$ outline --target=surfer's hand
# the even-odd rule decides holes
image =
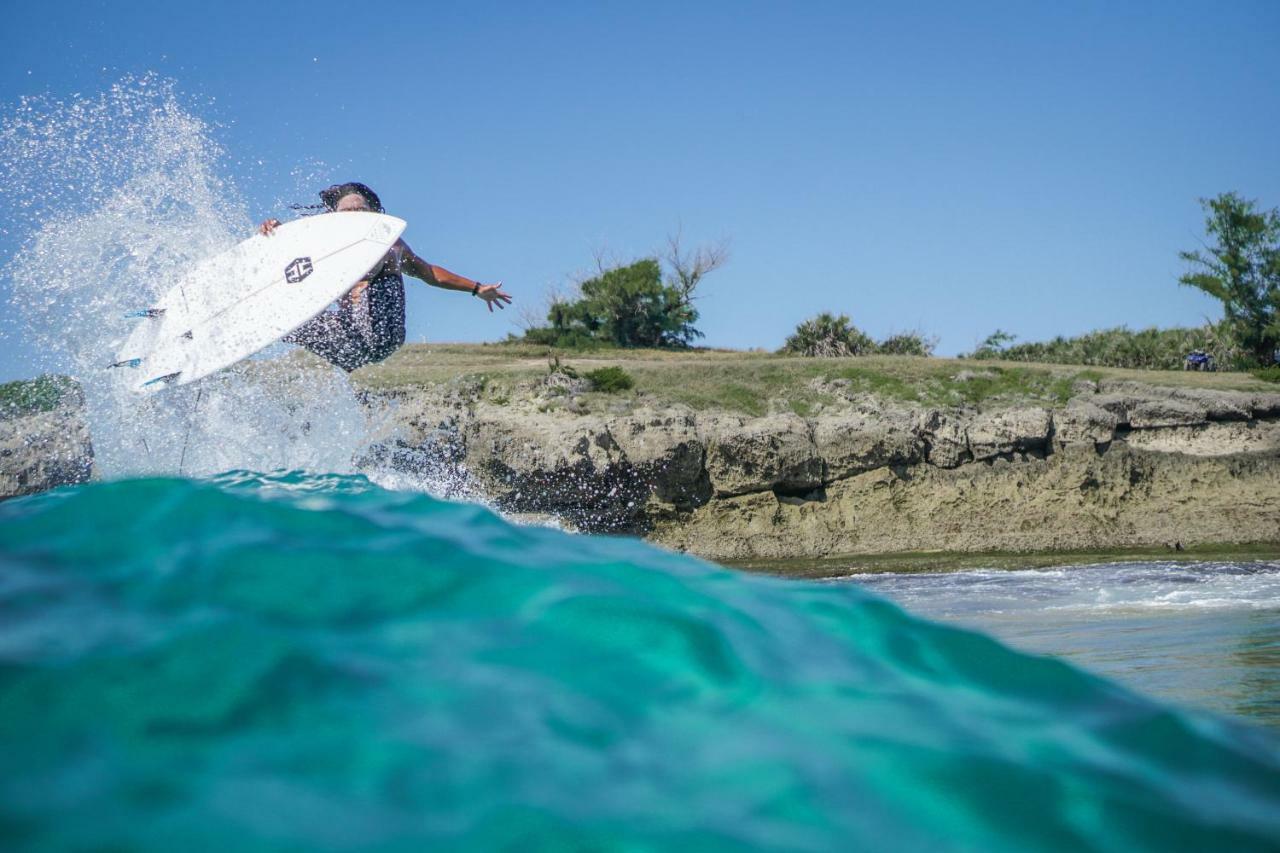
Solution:
[[[491,285],[481,285],[479,289],[476,293],[477,297],[485,301],[489,311],[492,312],[496,303],[498,308],[505,309],[506,304],[512,303],[512,297],[501,290],[501,282]]]
[[[270,218],[265,220],[259,225],[259,233],[265,236],[270,236],[274,231],[281,224],[280,221],[273,218]]]
[[[354,306],[358,306],[365,297],[365,293],[369,284],[369,280],[365,280],[358,283],[349,291],[348,296],[350,303]]]

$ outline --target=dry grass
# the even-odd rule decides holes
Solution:
[[[366,387],[383,388],[435,385],[463,377],[480,378],[491,388],[507,388],[548,373],[553,357],[580,373],[606,366],[618,366],[635,378],[635,389],[610,398],[651,399],[658,402],[684,403],[695,409],[722,409],[759,415],[780,404],[802,414],[837,400],[813,380],[845,380],[849,389],[891,399],[940,406],[960,405],[997,406],[1029,402],[1060,406],[1070,397],[1073,383],[1083,379],[1129,380],[1154,385],[1232,390],[1275,391],[1275,386],[1242,373],[1211,373],[1139,370],[902,356],[870,356],[824,359],[784,356],[763,351],[700,350],[689,351],[604,349],[589,351],[552,351],[545,347],[519,344],[418,344],[406,346],[386,362],[360,370],[354,378]],[[589,395],[588,405],[600,403],[604,395]]]

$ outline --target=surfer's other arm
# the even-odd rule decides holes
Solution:
[[[469,279],[432,264],[418,256],[401,240],[397,247],[401,254],[401,267],[402,271],[422,280],[430,285],[444,289],[470,293],[483,300],[491,312],[495,305],[500,309],[512,301],[512,297],[501,290],[501,282],[490,285],[484,285],[477,281]]]
[[[282,224],[279,220],[272,218],[268,218],[259,225],[259,233],[265,236],[271,235],[277,227],[278,227]]]

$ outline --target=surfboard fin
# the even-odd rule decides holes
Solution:
[[[180,371],[160,376],[143,383],[141,387],[145,387],[161,383],[166,385],[175,380],[181,375],[181,371]]]
[[[108,365],[108,368],[115,368],[126,367],[135,368],[141,365],[142,358],[133,358],[116,362]]]
[[[165,309],[161,308],[151,308],[128,312],[125,315],[126,318],[157,318],[165,315]]]

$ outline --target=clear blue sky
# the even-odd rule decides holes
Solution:
[[[1280,2],[1184,3],[470,3],[6,3],[6,49],[0,57],[0,111],[24,95],[98,92],[125,75],[152,71],[176,81],[189,109],[209,121],[227,154],[224,166],[255,213],[280,215],[272,199],[315,200],[298,192],[295,174],[323,163],[322,178],[363,180],[379,191],[389,211],[409,220],[406,238],[422,256],[470,277],[503,281],[522,304],[537,305],[602,246],[625,258],[650,253],[680,224],[688,242],[731,240],[732,262],[705,282],[701,325],[710,346],[777,348],[798,322],[823,309],[846,313],[875,337],[910,328],[937,335],[943,355],[969,349],[998,326],[1029,340],[1109,326],[1189,325],[1220,312],[1209,298],[1176,285],[1179,249],[1195,248],[1203,225],[1196,198],[1234,189],[1268,207],[1280,206]],[[490,317],[474,299],[411,285],[409,340],[496,340],[515,329],[515,316]],[[0,354],[0,377],[22,374],[20,344],[10,340]]]

